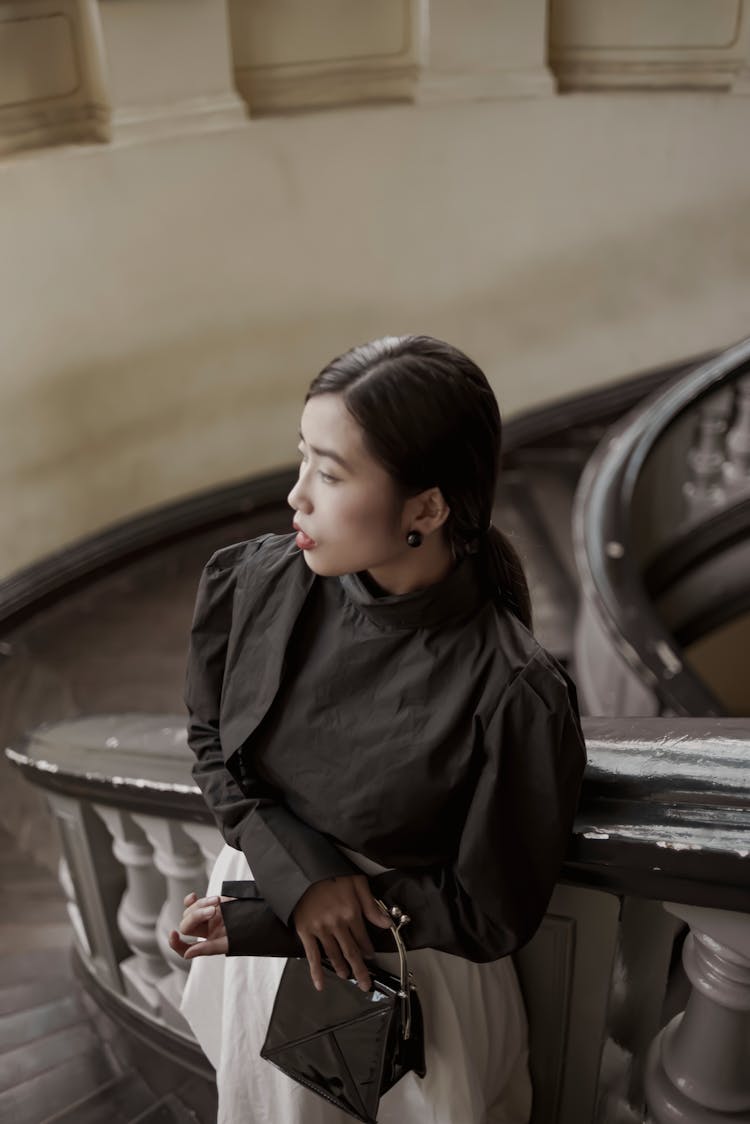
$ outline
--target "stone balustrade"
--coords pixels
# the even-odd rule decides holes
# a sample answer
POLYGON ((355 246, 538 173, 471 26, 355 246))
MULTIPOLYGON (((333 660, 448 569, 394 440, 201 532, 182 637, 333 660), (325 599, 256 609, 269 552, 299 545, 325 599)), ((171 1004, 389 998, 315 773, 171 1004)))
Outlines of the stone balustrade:
POLYGON ((682 488, 688 523, 697 522, 720 507, 750 496, 750 374, 737 379, 734 385, 726 387, 705 399, 697 409, 697 419, 692 443, 687 453, 688 478, 682 488))
POLYGON ((685 652, 687 647, 746 612, 750 512, 750 338, 713 357, 644 400, 612 426, 584 468, 577 489, 572 518, 575 555, 581 588, 575 631, 575 676, 586 712, 616 715, 697 714, 708 716, 733 712, 708 674, 701 675, 685 652))
MULTIPOLYGON (((710 1124, 750 1119, 750 794, 746 785, 750 760, 750 720, 585 719, 589 761, 579 815, 564 872, 540 931, 516 959, 529 1013, 536 1098, 534 1124, 625 1124, 643 1118, 645 1095, 651 1124, 710 1124), (676 948, 686 930, 682 955, 691 990, 685 1010, 674 1011, 676 948)), ((63 854, 60 876, 68 903, 79 970, 111 1010, 163 1048, 181 1050, 187 1065, 200 1066, 202 1057, 179 1010, 187 965, 168 948, 167 931, 178 926, 186 892, 203 889, 222 840, 193 783, 183 721, 176 716, 116 715, 72 720, 42 727, 6 754, 47 796, 59 828, 63 854)))
POLYGON ((683 948, 683 961, 692 989, 686 1008, 659 1033, 650 1050, 646 1082, 651 1124, 719 1124, 750 1119, 750 914, 707 909, 668 903, 665 908, 691 926, 683 948))

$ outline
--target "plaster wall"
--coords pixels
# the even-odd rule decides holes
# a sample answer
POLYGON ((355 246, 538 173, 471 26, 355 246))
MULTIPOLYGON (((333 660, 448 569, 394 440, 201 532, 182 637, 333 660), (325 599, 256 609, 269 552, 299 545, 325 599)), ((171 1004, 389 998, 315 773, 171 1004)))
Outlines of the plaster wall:
POLYGON ((306 383, 326 360, 353 343, 382 334, 421 331, 443 336, 472 353, 490 375, 506 416, 541 402, 734 341, 750 331, 750 100, 723 92, 603 93, 430 105, 380 105, 257 119, 214 132, 20 153, 0 163, 0 305, 3 325, 0 358, 0 577, 97 528, 158 503, 295 459, 295 428, 306 383))

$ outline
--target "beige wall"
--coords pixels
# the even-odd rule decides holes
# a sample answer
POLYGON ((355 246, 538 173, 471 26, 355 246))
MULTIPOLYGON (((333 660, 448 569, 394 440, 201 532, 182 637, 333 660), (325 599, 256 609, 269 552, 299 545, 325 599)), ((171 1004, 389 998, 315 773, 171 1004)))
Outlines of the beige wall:
POLYGON ((703 637, 684 651, 692 669, 715 694, 726 709, 727 713, 738 716, 746 716, 750 711, 750 690, 747 671, 747 654, 750 644, 750 613, 747 612, 703 637))
POLYGON ((253 120, 225 131, 109 146, 83 146, 16 155, 0 163, 0 304, 3 326, 0 389, 0 577, 100 526, 162 501, 294 460, 295 428, 304 386, 324 361, 351 344, 380 334, 422 330, 462 345, 486 367, 506 414, 640 369, 729 343, 750 332, 750 99, 725 93, 590 93, 433 106, 372 106, 253 120))

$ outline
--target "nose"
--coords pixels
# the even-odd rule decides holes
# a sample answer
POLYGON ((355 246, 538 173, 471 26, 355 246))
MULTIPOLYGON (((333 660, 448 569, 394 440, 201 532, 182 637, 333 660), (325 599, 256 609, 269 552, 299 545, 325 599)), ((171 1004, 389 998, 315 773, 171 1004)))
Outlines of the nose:
POLYGON ((300 474, 296 482, 287 496, 287 502, 293 510, 305 511, 309 513, 311 506, 305 494, 302 479, 302 473, 300 470, 300 474))

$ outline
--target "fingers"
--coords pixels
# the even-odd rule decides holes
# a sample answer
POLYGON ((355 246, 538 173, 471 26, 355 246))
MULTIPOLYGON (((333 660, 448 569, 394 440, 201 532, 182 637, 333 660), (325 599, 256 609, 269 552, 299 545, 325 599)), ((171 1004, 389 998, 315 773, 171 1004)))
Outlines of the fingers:
MULTIPOLYGON (((217 941, 207 941, 209 926, 216 921, 217 908, 220 901, 218 896, 199 898, 193 891, 184 897, 185 908, 180 924, 180 929, 171 931, 168 938, 171 949, 185 959, 190 959, 198 953, 189 952, 199 944, 212 946, 200 954, 205 955, 221 951, 221 949, 212 947, 217 941)), ((216 927, 214 923, 214 937, 216 927)))
POLYGON ((349 925, 353 937, 362 955, 369 958, 375 956, 375 951, 366 928, 362 917, 361 916, 349 925))
MULTIPOLYGON (((317 959, 314 970, 308 953, 308 960, 311 964, 311 973, 314 983, 319 977, 322 989, 325 979, 320 956, 319 943, 334 970, 340 978, 347 979, 353 976, 362 990, 369 991, 371 984, 370 974, 364 960, 360 946, 348 928, 343 928, 330 932, 320 932, 310 940, 317 959)), ((305 950, 307 955, 307 944, 305 950)))
POLYGON ((169 943, 171 948, 186 960, 190 960, 200 956, 226 954, 228 947, 228 942, 226 936, 203 940, 193 943, 188 943, 181 939, 180 933, 173 929, 169 935, 169 943))
POLYGON ((323 947, 326 955, 339 976, 346 979, 353 975, 362 991, 370 991, 371 979, 360 950, 353 938, 352 934, 348 932, 337 934, 322 934, 317 938, 299 932, 310 968, 313 984, 318 991, 322 991, 324 986, 324 974, 318 939, 323 947), (351 973, 346 965, 346 961, 351 967, 351 973))
POLYGON ((357 981, 359 987, 364 991, 369 991, 371 984, 371 979, 360 948, 349 931, 339 936, 339 943, 344 954, 352 969, 352 973, 357 981))
POLYGON ((169 944, 173 951, 174 951, 184 958, 187 951, 193 945, 182 940, 180 933, 176 930, 172 930, 169 934, 169 944))
POLYGON ((365 924, 366 920, 381 928, 391 928, 391 920, 383 914, 373 899, 368 880, 363 874, 339 879, 322 880, 309 886, 295 908, 293 915, 294 924, 305 950, 313 983, 317 990, 322 990, 325 982, 325 971, 320 958, 323 952, 338 977, 348 978, 351 974, 365 992, 371 988, 371 977, 363 956, 375 956, 374 949, 365 924))
POLYGON ((185 909, 180 925, 180 931, 183 936, 203 937, 207 936, 206 928, 209 922, 215 917, 219 902, 219 897, 198 899, 185 909))
POLYGON ((349 969, 342 955, 340 945, 333 935, 322 935, 318 938, 329 961, 339 977, 343 979, 348 979, 350 974, 349 969))
POLYGON ((302 941, 310 969, 311 976, 314 987, 319 991, 323 991, 324 981, 320 952, 316 939, 306 934, 300 932, 299 935, 302 941))
POLYGON ((213 939, 204 940, 197 943, 189 945, 187 950, 184 954, 184 959, 188 961, 201 956, 227 954, 228 946, 228 941, 226 936, 213 939))
POLYGON ((384 915, 376 903, 369 886, 367 879, 358 877, 354 879, 355 888, 362 910, 366 919, 373 924, 382 928, 390 928, 392 925, 392 921, 384 915))

